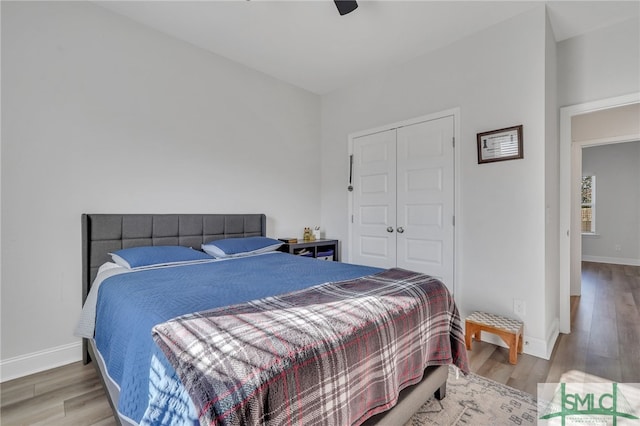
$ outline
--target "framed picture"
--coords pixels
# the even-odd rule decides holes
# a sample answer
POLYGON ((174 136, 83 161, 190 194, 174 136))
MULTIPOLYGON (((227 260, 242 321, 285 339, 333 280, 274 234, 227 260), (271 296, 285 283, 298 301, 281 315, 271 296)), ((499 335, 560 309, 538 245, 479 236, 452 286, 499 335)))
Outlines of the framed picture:
POLYGON ((515 159, 523 159, 523 126, 519 125, 512 127, 480 133, 477 134, 478 156, 478 163, 485 163, 515 159))

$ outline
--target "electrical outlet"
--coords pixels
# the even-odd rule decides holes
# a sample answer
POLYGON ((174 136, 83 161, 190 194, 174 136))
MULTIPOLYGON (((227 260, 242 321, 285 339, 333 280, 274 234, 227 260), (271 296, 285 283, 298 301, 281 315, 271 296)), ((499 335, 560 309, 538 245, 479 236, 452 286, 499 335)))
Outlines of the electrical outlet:
POLYGON ((618 252, 622 250, 622 248, 620 244, 616 244, 614 248, 616 252, 617 250, 618 252))
POLYGON ((515 314, 521 316, 525 316, 526 309, 526 305, 524 301, 520 299, 514 299, 513 304, 513 309, 515 314))

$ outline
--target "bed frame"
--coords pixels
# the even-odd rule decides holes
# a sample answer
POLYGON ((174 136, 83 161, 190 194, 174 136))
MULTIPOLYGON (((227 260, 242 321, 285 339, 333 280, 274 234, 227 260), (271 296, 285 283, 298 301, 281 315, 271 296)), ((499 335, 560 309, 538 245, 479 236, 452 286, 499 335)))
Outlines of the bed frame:
MULTIPOLYGON (((154 245, 180 245, 199 249, 203 243, 224 238, 256 236, 266 236, 266 216, 262 214, 82 214, 82 302, 84 303, 99 267, 104 263, 110 261, 109 253, 124 248, 154 245)), ((434 394, 437 399, 445 398, 448 365, 426 368, 422 381, 403 390, 397 404, 390 410, 368 419, 364 424, 404 424, 420 407, 426 400, 428 395, 434 394)), ((82 350, 84 364, 96 359, 94 364, 103 382, 116 420, 120 423, 126 423, 117 413, 118 389, 107 377, 103 364, 96 355, 93 340, 83 339, 82 350)))

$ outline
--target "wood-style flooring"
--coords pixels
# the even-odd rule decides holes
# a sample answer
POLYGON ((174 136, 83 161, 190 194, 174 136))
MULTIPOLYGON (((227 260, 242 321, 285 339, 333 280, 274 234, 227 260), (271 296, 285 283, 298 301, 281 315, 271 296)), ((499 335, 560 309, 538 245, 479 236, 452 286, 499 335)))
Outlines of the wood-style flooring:
MULTIPOLYGON (((517 365, 508 364, 508 349, 483 342, 474 342, 469 354, 472 372, 535 395, 538 382, 559 382, 574 370, 618 382, 640 382, 640 267, 583 262, 582 275, 582 295, 571 299, 572 334, 560 334, 549 361, 524 354, 519 355, 517 365)), ((1 426, 18 425, 116 425, 99 378, 91 364, 84 366, 79 362, 0 384, 0 422, 1 426)))

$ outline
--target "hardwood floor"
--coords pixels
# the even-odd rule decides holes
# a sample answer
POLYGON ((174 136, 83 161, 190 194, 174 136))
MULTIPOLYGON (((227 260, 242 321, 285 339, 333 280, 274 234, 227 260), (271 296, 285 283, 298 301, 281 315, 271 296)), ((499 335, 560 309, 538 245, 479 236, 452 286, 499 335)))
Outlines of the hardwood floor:
POLYGON ((525 354, 519 355, 517 365, 508 364, 508 349, 481 342, 474 342, 469 355, 473 372, 535 395, 538 382, 557 383, 563 381, 589 381, 595 377, 611 381, 640 383, 640 267, 584 262, 582 266, 582 296, 571 298, 571 313, 572 333, 560 334, 549 361, 525 354))
POLYGON ((100 380, 92 364, 84 365, 78 362, 72 364, 3 383, 0 386, 1 399, 0 414, 0 422, 1 426, 18 425, 58 425, 62 426, 81 425, 117 425, 100 380))
MULTIPOLYGON (((583 262, 582 274, 583 295, 571 299, 572 334, 560 334, 550 360, 545 360, 525 354, 519 355, 517 365, 508 364, 508 349, 481 342, 474 342, 469 354, 472 372, 536 395, 537 382, 561 382, 561 377, 579 380, 578 372, 594 375, 610 381, 625 382, 640 382, 640 267, 583 262)), ((80 362, 0 384, 0 424, 4 426, 15 425, 116 425, 99 378, 92 364, 84 366, 80 362)))

